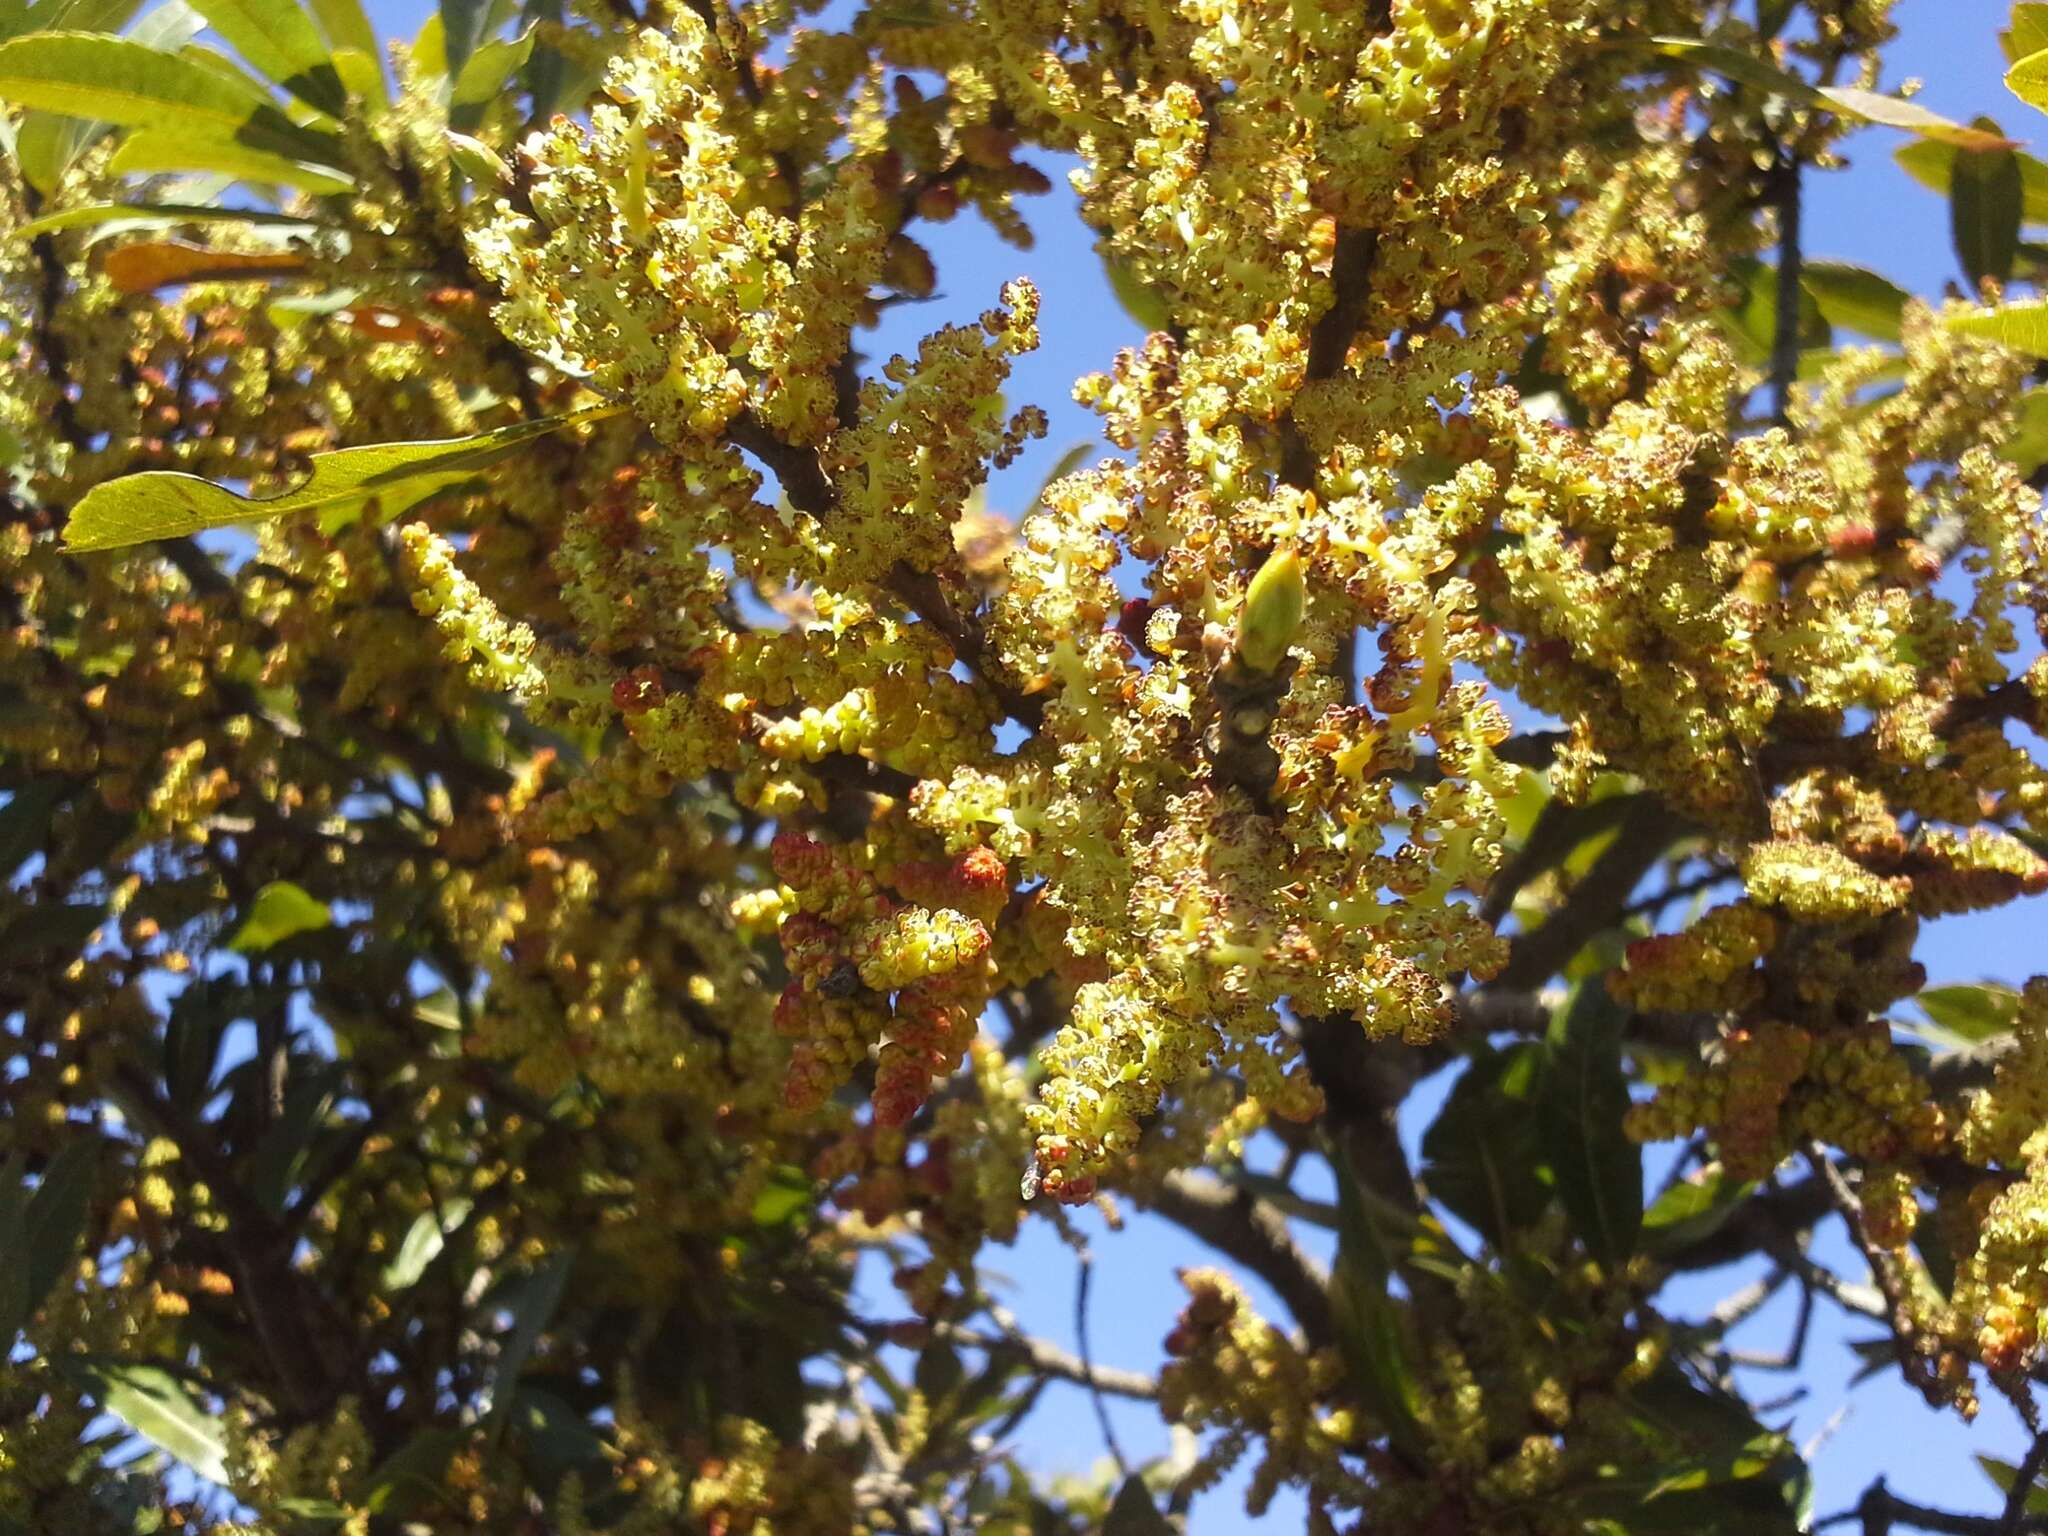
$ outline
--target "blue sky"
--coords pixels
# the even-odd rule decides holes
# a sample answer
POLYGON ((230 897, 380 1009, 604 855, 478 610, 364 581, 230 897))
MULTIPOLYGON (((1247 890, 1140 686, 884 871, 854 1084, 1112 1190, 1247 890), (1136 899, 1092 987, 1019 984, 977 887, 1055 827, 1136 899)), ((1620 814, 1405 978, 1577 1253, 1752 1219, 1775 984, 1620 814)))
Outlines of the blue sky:
MULTIPOLYGON (((897 308, 866 351, 908 350, 927 330, 980 313, 1012 275, 1034 277, 1043 295, 1043 348, 1020 362, 1009 387, 1012 403, 1037 402, 1051 413, 1052 431, 990 485, 991 504, 1012 511, 1026 504, 1051 466, 1071 444, 1096 439, 1095 419, 1068 401, 1074 377, 1107 366, 1115 350, 1141 335, 1109 295, 1063 176, 1066 166, 1042 159, 1056 189, 1027 208, 1038 245, 1027 253, 1002 245, 977 221, 962 217, 935 234, 942 297, 929 304, 897 308)), ((1851 1392, 1846 1384, 1857 1363, 1842 1343, 1872 1330, 1847 1326, 1823 1304, 1803 1374, 1749 1382, 1760 1399, 1802 1388, 1805 1396, 1780 1417, 1801 1441, 1822 1435, 1814 1457, 1820 1513, 1844 1509, 1881 1472, 1900 1494, 1948 1507, 1994 1510, 1997 1496, 1969 1459, 1976 1450, 2016 1459, 2023 1440, 2012 1412, 1993 1400, 1974 1431, 1929 1411, 1890 1373, 1851 1392)), ((1960 277, 1949 248, 1946 203, 1907 178, 1891 160, 1901 136, 1873 128, 1851 140, 1849 170, 1809 179, 1805 218, 1809 253, 1874 267, 1915 293, 1933 294, 1960 277)), ((1924 80, 1923 102, 1958 120, 1988 112, 2022 140, 2048 141, 2048 123, 2005 92, 1996 33, 2007 11, 1999 0, 1902 0, 1895 14, 1903 29, 1884 82, 1890 89, 1910 74, 1924 80)), ((1092 1337, 1099 1362, 1156 1371, 1162 1337, 1182 1297, 1175 1270, 1214 1262, 1211 1254, 1166 1224, 1136 1216, 1122 1234, 1107 1234, 1091 1214, 1081 1222, 1096 1252, 1092 1337)), ((1934 981, 2017 980, 2048 951, 2048 904, 2038 900, 1979 917, 1947 919, 1929 926, 1921 952, 1934 981)), ((1014 1250, 987 1256, 1012 1281, 1006 1298, 1028 1328, 1071 1346, 1076 1265, 1045 1222, 1034 1221, 1014 1250)), ((1026 1463, 1044 1470, 1083 1471, 1100 1448, 1093 1410, 1079 1390, 1055 1385, 1017 1441, 1026 1463)), ((1301 1503, 1283 1498, 1267 1520, 1251 1526, 1228 1488, 1199 1504, 1190 1531, 1200 1536, 1250 1529, 1301 1530, 1301 1503)), ((1164 1452, 1168 1435, 1148 1405, 1111 1403, 1119 1440, 1133 1458, 1164 1452)), ((1760 1350, 1777 1348, 1790 1329, 1791 1297, 1757 1316, 1739 1342, 1760 1350)), ((410 0, 382 0, 371 8, 383 30, 410 35, 425 11, 410 0)), ((1701 1306, 1752 1276, 1728 1270, 1672 1295, 1701 1306)), ((1864 1278, 1836 1232, 1827 1232, 1819 1251, 1853 1279, 1864 1278)), ((1443 1086, 1418 1097, 1405 1132, 1412 1148, 1443 1086)), ((886 1291, 871 1296, 877 1310, 891 1310, 886 1291)))

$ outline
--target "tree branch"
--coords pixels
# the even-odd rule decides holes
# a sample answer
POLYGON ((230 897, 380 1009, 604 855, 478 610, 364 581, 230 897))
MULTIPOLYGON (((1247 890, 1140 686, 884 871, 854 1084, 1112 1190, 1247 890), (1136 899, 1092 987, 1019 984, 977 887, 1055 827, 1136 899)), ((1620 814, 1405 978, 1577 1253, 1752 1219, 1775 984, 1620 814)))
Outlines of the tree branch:
POLYGON ((1289 1309, 1313 1349, 1331 1344, 1335 1337, 1325 1272, 1295 1244, 1283 1215, 1267 1203, 1213 1181, 1178 1171, 1169 1175, 1146 1197, 1149 1207, 1239 1263, 1270 1286, 1289 1309))
POLYGON ((1776 322, 1770 368, 1774 426, 1788 427, 1792 392, 1797 379, 1800 356, 1803 262, 1801 226, 1802 184, 1801 162, 1794 151, 1781 148, 1771 176, 1779 227, 1779 261, 1777 273, 1776 322))
POLYGON ((1559 971, 1586 943, 1617 921, 1636 887, 1665 852, 1679 831, 1678 824, 1653 796, 1634 800, 1623 816, 1615 836, 1557 912, 1539 928, 1517 936, 1511 945, 1509 963, 1495 979, 1493 985, 1513 991, 1537 987, 1559 971))

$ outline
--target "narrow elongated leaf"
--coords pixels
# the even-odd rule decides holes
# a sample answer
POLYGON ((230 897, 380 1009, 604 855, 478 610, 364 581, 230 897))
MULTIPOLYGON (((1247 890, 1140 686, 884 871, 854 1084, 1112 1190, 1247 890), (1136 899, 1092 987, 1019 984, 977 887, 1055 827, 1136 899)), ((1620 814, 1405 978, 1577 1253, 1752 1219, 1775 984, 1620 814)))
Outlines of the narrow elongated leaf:
POLYGON ((269 883, 257 892, 241 924, 227 946, 239 954, 259 953, 293 936, 326 927, 332 922, 329 908, 296 884, 280 881, 269 883))
POLYGON ((1125 313, 1137 324, 1148 332, 1165 330, 1171 323, 1171 309, 1166 300, 1143 279, 1125 258, 1105 250, 1102 254, 1103 266, 1112 292, 1125 313))
MULTIPOLYGON (((2010 148, 1980 150, 1959 149, 1954 164, 1950 195, 1952 237, 1957 256, 1973 290, 1987 277, 2004 283, 2010 276, 2018 248, 2022 218, 2023 180, 2017 157, 2010 148)), ((1978 118, 1977 125, 1995 127, 1988 118, 1978 118)))
MULTIPOLYGON (((2009 1494, 2018 1478, 2020 1469, 2015 1465, 1980 1453, 1975 1459, 1980 1467, 2001 1492, 2009 1494)), ((2037 1479, 2024 1497, 2024 1510, 2027 1515, 2048 1515, 2048 1485, 2037 1479)))
POLYGON ((392 1260, 383 1268, 380 1278, 386 1292, 402 1291, 416 1283, 444 1248, 447 1236, 459 1228, 471 1209, 470 1200, 458 1198, 447 1202, 439 1209, 421 1213, 415 1220, 392 1260))
POLYGON ((330 54, 346 50, 353 51, 373 59, 381 58, 382 50, 375 30, 360 0, 309 0, 309 10, 328 46, 330 54))
POLYGON ((333 56, 334 68, 347 95, 363 104, 368 114, 375 117, 389 108, 388 90, 381 63, 376 55, 353 49, 338 49, 333 56))
POLYGON ((1591 1254, 1609 1269, 1619 1265, 1632 1253, 1643 1218, 1641 1149, 1622 1128, 1630 1101, 1622 1061, 1621 1037, 1625 1014, 1596 976, 1580 984, 1570 1004, 1555 1016, 1549 1036, 1544 1138, 1561 1198, 1575 1230, 1591 1254))
POLYGON ((0 808, 0 879, 11 876, 29 856, 42 848, 57 807, 66 788, 65 781, 57 778, 44 778, 31 781, 12 791, 7 804, 0 808))
POLYGON ((296 275, 306 270, 308 257, 294 251, 244 252, 217 250, 175 241, 132 243, 107 254, 103 267, 110 281, 123 293, 136 294, 164 287, 201 282, 247 280, 296 275))
MULTIPOLYGON (((523 83, 530 95, 532 119, 546 122, 556 110, 569 74, 569 65, 560 52, 544 42, 539 41, 523 73, 523 83)), ((562 0, 522 0, 521 18, 529 30, 533 30, 533 23, 541 21, 560 22, 563 18, 562 0)))
POLYGON ((340 1063, 329 1062, 308 1070, 300 1069, 291 1082, 278 1115, 250 1155, 248 1179, 251 1195, 270 1212, 282 1213, 307 1164, 307 1156, 317 1136, 329 1123, 329 1116, 343 1073, 340 1063))
POLYGON ((57 1367, 82 1390, 92 1394, 102 1409, 203 1478, 219 1483, 226 1479, 226 1438, 221 1422, 206 1411, 171 1373, 156 1365, 75 1355, 61 1358, 57 1367))
POLYGON ((225 208, 210 205, 174 204, 90 204, 59 210, 23 224, 14 231, 17 238, 25 240, 68 229, 125 221, 136 229, 168 229, 188 224, 211 223, 239 223, 290 229, 308 230, 318 227, 304 218, 267 211, 225 208))
POLYGON ((168 55, 131 40, 92 34, 50 32, 29 34, 0 46, 0 97, 18 105, 125 125, 167 127, 176 122, 203 128, 216 137, 231 136, 269 102, 254 82, 237 83, 185 55, 168 55))
POLYGON ((329 50, 310 16, 293 0, 188 0, 228 44, 258 71, 322 112, 336 116, 345 109, 345 97, 329 56, 329 50))
POLYGON ((14 1258, 26 1248, 26 1212, 29 1196, 22 1175, 21 1157, 17 1152, 0 1164, 0 1255, 7 1256, 0 1259, 0 1347, 11 1348, 32 1311, 27 1264, 14 1258))
POLYGON ((31 33, 0 46, 0 99, 25 107, 127 126, 189 132, 211 139, 228 139, 270 152, 325 164, 339 163, 341 152, 337 140, 296 124, 279 111, 259 84, 238 72, 227 59, 195 48, 169 54, 129 39, 81 33, 31 33))
POLYGON ((140 0, 66 0, 60 11, 51 19, 50 28, 55 29, 101 33, 118 33, 133 19, 140 7, 140 0))
POLYGON ((1998 451, 2016 466, 2023 476, 2030 476, 2044 464, 2048 464, 2048 390, 2036 388, 2022 394, 2017 403, 2014 430, 1998 451))
POLYGON ((605 405, 561 416, 541 418, 461 439, 372 445, 313 455, 311 476, 295 489, 264 499, 245 497, 199 477, 178 472, 152 472, 115 479, 94 487, 74 508, 66 530, 67 548, 77 554, 190 535, 204 529, 306 511, 331 513, 379 498, 387 507, 412 505, 435 491, 463 481, 544 435, 620 414, 624 406, 605 405))
POLYGON ((1664 1191, 1642 1216, 1642 1241, 1647 1251, 1659 1255, 1674 1252, 1708 1237, 1728 1220, 1756 1187, 1753 1181, 1732 1181, 1717 1163, 1702 1171, 1697 1179, 1677 1182, 1664 1191))
POLYGON ((41 1304, 73 1259, 87 1222, 101 1144, 100 1136, 90 1131, 77 1131, 50 1160, 35 1191, 27 1203, 23 1224, 24 1248, 23 1263, 26 1274, 30 1310, 41 1304))
POLYGON ((1972 1043, 1979 1043, 2011 1031, 2017 1015, 2020 1001, 2018 993, 2004 986, 1984 984, 1944 986, 1923 990, 1915 1000, 1933 1022, 1972 1043))
POLYGON ((46 198, 55 195, 62 177, 89 135, 106 131, 103 126, 85 124, 76 119, 43 112, 27 112, 23 116, 15 136, 14 159, 24 178, 46 198))
POLYGON ((184 0, 165 0, 147 14, 128 35, 130 40, 165 53, 177 53, 195 40, 205 29, 205 20, 184 0))
POLYGON ((2002 136, 1952 122, 1915 103, 1854 87, 1818 87, 1773 63, 1734 47, 1694 38, 1664 36, 1649 39, 1649 46, 1657 53, 1702 67, 1736 82, 1796 102, 1859 121, 1896 128, 1955 145, 1981 149, 2012 146, 2002 136))
POLYGON ((534 34, 530 29, 515 38, 489 41, 476 48, 462 65, 453 85, 452 102, 455 107, 479 106, 501 95, 512 76, 524 67, 533 50, 534 34))
POLYGON ((576 1258, 573 1250, 564 1250, 550 1257, 528 1278, 514 1311, 514 1325, 498 1359, 493 1378, 489 1419, 494 1440, 503 1434, 515 1396, 517 1378, 558 1307, 576 1258))
POLYGON ((333 170, 262 151, 227 140, 211 140, 184 134, 142 130, 129 134, 111 158, 108 169, 116 174, 215 173, 244 181, 285 186, 314 195, 342 193, 353 189, 354 179, 333 170))
POLYGON ((369 1513, 397 1520, 411 1515, 430 1501, 449 1497, 442 1476, 452 1456, 470 1440, 469 1431, 452 1428, 425 1429, 379 1464, 364 1504, 369 1513))
POLYGON ((1945 322, 1949 330, 1990 340, 2037 357, 2048 357, 2048 301, 2035 300, 1952 317, 1945 322))
POLYGON ((1551 1191, 1535 1111, 1542 1060, 1542 1047, 1527 1042, 1506 1051, 1476 1053, 1422 1139, 1423 1178, 1431 1196, 1474 1227, 1498 1252, 1545 1210, 1551 1191))
POLYGON ((1388 1289, 1392 1263, 1356 1181, 1341 1153, 1331 1144, 1324 1147, 1338 1189, 1339 1246, 1331 1290, 1333 1319, 1353 1387, 1395 1444, 1413 1455, 1422 1452, 1423 1439, 1416 1413, 1416 1386, 1401 1334, 1401 1319, 1388 1289))
POLYGON ((1885 341, 1898 342, 1902 334, 1902 310, 1910 295, 1879 274, 1847 263, 1808 260, 1801 267, 1801 282, 1830 324, 1885 341))

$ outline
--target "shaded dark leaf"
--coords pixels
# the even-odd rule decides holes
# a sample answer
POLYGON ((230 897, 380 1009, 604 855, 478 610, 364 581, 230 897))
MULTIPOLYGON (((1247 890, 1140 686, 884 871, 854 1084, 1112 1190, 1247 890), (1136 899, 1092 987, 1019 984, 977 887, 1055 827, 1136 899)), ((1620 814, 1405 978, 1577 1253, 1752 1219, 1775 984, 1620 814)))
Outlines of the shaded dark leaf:
POLYGON ((1634 1248, 1643 1217, 1641 1149, 1622 1127, 1630 1101, 1622 1060, 1622 1030, 1626 1015, 1596 976, 1578 986, 1570 1003, 1554 1017, 1549 1037, 1543 1120, 1544 1138, 1559 1194, 1578 1236, 1593 1256, 1610 1269, 1624 1263, 1634 1248))
POLYGON ((1550 1181, 1536 1109, 1545 1054, 1540 1046, 1524 1042, 1505 1051, 1483 1050, 1475 1055, 1422 1139, 1423 1178, 1430 1194, 1482 1234, 1497 1250, 1542 1214, 1550 1199, 1550 1181))
MULTIPOLYGON (((2008 280, 2017 254, 2022 217, 2023 185, 2020 163, 2011 147, 1986 149, 1959 149, 1955 159, 1950 190, 1952 234, 1955 251, 1973 290, 1986 278, 2008 280)), ((1995 132, 1996 125, 1981 117, 1976 126, 1995 132)))
POLYGON ((1102 1536, 1175 1536, 1174 1527, 1158 1509, 1142 1478, 1134 1474, 1124 1480, 1108 1510, 1102 1528, 1102 1536))

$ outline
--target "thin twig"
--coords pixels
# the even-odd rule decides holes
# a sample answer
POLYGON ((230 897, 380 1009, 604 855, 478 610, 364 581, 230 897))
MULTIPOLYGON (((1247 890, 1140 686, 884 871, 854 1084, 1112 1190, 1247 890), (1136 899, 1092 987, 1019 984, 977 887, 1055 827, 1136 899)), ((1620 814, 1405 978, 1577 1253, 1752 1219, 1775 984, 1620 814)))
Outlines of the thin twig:
POLYGON ((2015 1471, 1998 1528, 2001 1536, 2018 1536, 2025 1526, 2028 1499, 2048 1462, 2048 1433, 2037 1433, 2021 1463, 2015 1471))
POLYGON ((1776 327, 1770 367, 1774 426, 1789 426, 1792 392, 1796 383, 1800 358, 1803 263, 1801 228, 1802 181, 1801 164, 1795 151, 1781 148, 1772 176, 1779 230, 1776 327))
POLYGON ((1105 1445, 1117 1467, 1121 1477, 1128 1478, 1131 1470, 1116 1437, 1103 1394, 1098 1385, 1090 1347, 1088 1323, 1092 1270, 1092 1254, 1083 1243, 1076 1250, 1077 1272, 1075 1328, 1081 1363, 1086 1374, 1088 1389, 1105 1445))
POLYGON ((1867 1489, 1855 1508, 1820 1519, 1812 1529, 1818 1531, 1860 1520, 1866 1536, 1886 1536, 1895 1524, 1952 1536, 2027 1536, 2031 1533, 2048 1531, 2048 1515, 2023 1516, 2019 1523, 2008 1530, 2002 1517, 1971 1515, 1933 1509, 1900 1498, 1890 1492, 1882 1476, 1867 1489))
POLYGON ((1006 1311, 990 1308, 1003 1333, 993 1336, 951 1323, 934 1324, 934 1336, 952 1343, 997 1354, 1007 1351, 1021 1356, 1033 1371, 1043 1376, 1068 1381, 1101 1393, 1140 1400, 1156 1400, 1159 1388, 1155 1379, 1140 1372, 1093 1364, 1065 1351, 1046 1340, 1024 1333, 1006 1311))

